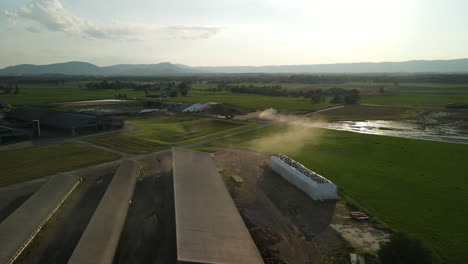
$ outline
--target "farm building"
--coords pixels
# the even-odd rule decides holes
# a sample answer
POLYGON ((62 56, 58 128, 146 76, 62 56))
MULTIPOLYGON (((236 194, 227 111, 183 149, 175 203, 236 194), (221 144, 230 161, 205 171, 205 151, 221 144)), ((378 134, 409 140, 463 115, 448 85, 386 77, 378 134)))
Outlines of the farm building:
POLYGON ((0 110, 3 111, 9 110, 11 107, 11 105, 5 102, 0 101, 0 110))
POLYGON ((39 120, 41 126, 76 133, 108 129, 121 128, 124 124, 122 120, 117 120, 107 116, 95 115, 91 115, 76 113, 56 111, 48 109, 30 106, 24 106, 15 109, 7 113, 6 119, 22 122, 26 122, 32 124, 33 120, 39 120))
POLYGON ((22 130, 6 127, 0 126, 0 144, 12 142, 17 142, 29 139, 31 137, 31 133, 28 131, 22 130))
POLYGON ((80 178, 76 176, 68 174, 58 174, 53 176, 36 192, 0 224, 0 263, 13 263, 15 260, 32 240, 48 220, 61 205, 64 201, 80 182, 80 178))
POLYGON ((90 263, 111 264, 113 260, 114 256, 126 218, 128 212, 129 204, 132 198, 136 183, 140 175, 141 169, 141 164, 133 160, 123 160, 120 165, 94 213, 74 251, 68 262, 70 264, 85 264, 90 263))
POLYGON ((320 175, 308 169, 299 163, 282 154, 275 154, 270 157, 269 164, 270 168, 292 184, 303 191, 313 199, 318 200, 337 199, 337 187, 332 182, 320 175))
POLYGON ((205 263, 234 264, 244 263, 255 264, 264 263, 231 197, 218 172, 210 154, 201 152, 177 148, 173 148, 173 173, 175 208, 177 255, 177 263, 196 263, 201 264, 205 263))

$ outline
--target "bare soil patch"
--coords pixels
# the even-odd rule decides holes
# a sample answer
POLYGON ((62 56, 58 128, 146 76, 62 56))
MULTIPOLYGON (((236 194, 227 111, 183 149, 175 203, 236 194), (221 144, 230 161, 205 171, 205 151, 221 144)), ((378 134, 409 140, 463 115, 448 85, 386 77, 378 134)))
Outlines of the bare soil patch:
POLYGON ((339 252, 346 252, 348 246, 330 226, 335 210, 335 202, 316 202, 312 200, 298 189, 288 183, 267 167, 267 155, 244 150, 224 149, 215 154, 218 167, 223 171, 222 173, 233 198, 266 263, 281 263, 282 259, 290 263, 318 263, 322 259, 339 252), (235 174, 243 179, 243 183, 229 183, 227 174, 235 174))
POLYGON ((144 169, 145 177, 138 182, 136 187, 121 236, 116 254, 114 258, 114 263, 156 263, 154 264, 176 263, 175 221, 171 159, 171 153, 169 152, 164 155, 159 155, 146 160, 150 166, 144 169))

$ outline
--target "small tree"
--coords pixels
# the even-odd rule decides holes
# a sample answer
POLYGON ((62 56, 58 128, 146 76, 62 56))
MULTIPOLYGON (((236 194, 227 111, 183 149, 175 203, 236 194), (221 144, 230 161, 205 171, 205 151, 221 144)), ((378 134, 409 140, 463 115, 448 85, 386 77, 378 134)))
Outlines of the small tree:
POLYGON ((421 264, 435 264, 439 262, 428 248, 424 247, 422 243, 418 240, 411 238, 399 233, 395 233, 390 238, 388 242, 382 243, 380 249, 378 253, 379 258, 382 264, 412 264, 416 263, 421 264))
POLYGON ((316 89, 318 90, 313 90, 309 91, 306 93, 306 97, 310 98, 311 102, 314 103, 320 103, 324 101, 325 100, 325 96, 323 90, 321 89, 316 89))
POLYGON ((355 89, 348 91, 345 96, 344 99, 345 104, 355 104, 359 102, 360 98, 360 91, 356 89, 355 89))
POLYGON ((188 92, 190 89, 191 88, 190 83, 189 83, 185 81, 182 82, 177 85, 178 91, 181 95, 182 96, 187 96, 188 92))
POLYGON ((170 97, 177 97, 179 94, 180 93, 176 90, 172 90, 169 94, 170 97))
POLYGON ((380 85, 379 92, 380 94, 384 94, 385 92, 383 84, 381 87, 380 85))

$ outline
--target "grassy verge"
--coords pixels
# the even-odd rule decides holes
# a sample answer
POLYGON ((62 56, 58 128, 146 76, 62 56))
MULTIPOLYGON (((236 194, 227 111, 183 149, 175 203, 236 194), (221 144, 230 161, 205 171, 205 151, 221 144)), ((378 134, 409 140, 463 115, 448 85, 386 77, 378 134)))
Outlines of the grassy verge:
MULTIPOLYGON (((467 258, 468 216, 468 188, 466 172, 468 168, 468 146, 466 145, 371 135, 321 129, 309 129, 310 137, 303 140, 298 148, 292 149, 290 144, 271 144, 262 147, 269 152, 282 152, 289 155, 309 168, 325 176, 337 184, 341 193, 363 208, 392 229, 412 235, 420 239, 440 255, 447 258, 447 263, 464 263, 467 258)), ((284 125, 277 125, 212 143, 211 146, 231 146, 258 149, 258 142, 267 137, 280 134, 287 129, 284 125)), ((283 142, 290 142, 285 138, 283 142)))
POLYGON ((84 145, 68 143, 52 144, 22 149, 3 151, 0 152, 0 169, 1 173, 0 180, 0 187, 41 177, 71 170, 118 159, 118 155, 93 148, 84 145))

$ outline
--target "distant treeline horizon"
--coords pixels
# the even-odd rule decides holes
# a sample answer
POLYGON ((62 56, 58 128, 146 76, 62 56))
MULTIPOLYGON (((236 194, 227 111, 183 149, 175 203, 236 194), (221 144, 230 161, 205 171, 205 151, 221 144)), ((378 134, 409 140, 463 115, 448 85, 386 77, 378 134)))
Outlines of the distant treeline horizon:
POLYGON ((342 84, 352 82, 377 83, 435 83, 458 84, 468 84, 468 74, 209 74, 205 75, 181 76, 88 76, 62 75, 0 76, 0 84, 49 84, 62 85, 67 82, 80 82, 99 81, 103 80, 110 81, 119 81, 128 82, 133 81, 152 82, 184 81, 194 83, 207 82, 205 83, 224 84, 263 83, 275 83, 279 84, 286 83, 317 84, 342 84))

